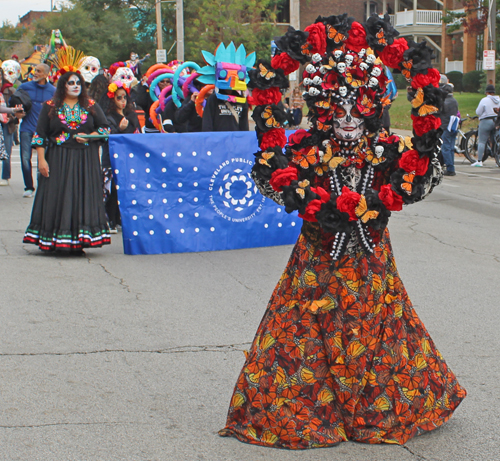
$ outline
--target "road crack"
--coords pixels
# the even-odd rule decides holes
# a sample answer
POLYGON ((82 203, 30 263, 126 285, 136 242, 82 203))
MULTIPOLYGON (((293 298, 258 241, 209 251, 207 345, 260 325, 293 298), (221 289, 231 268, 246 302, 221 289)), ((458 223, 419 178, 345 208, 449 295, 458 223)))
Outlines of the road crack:
POLYGON ((88 422, 66 423, 48 423, 44 424, 22 425, 16 425, 10 426, 4 425, 0 425, 0 428, 10 429, 25 428, 36 428, 56 426, 71 426, 94 425, 118 425, 139 424, 143 423, 131 422, 109 422, 103 421, 105 422, 88 422))
POLYGON ((402 448, 409 452, 411 455, 415 456, 418 460, 427 461, 428 459, 411 451, 409 447, 405 445, 403 445, 402 448))

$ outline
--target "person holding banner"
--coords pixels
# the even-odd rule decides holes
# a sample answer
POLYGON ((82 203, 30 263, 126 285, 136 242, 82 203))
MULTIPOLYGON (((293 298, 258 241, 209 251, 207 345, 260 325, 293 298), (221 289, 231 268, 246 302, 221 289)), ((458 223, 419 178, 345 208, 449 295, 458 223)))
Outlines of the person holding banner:
POLYGON ((101 108, 92 100, 88 98, 85 83, 76 67, 70 67, 70 72, 60 68, 56 91, 52 99, 43 104, 32 143, 37 152, 38 158, 39 179, 30 222, 26 231, 23 242, 38 245, 41 250, 46 251, 58 250, 75 254, 83 254, 83 249, 89 247, 99 247, 105 244, 110 244, 110 236, 106 218, 102 196, 102 180, 98 144, 95 139, 90 139, 87 135, 100 136, 109 134, 109 124, 101 108))

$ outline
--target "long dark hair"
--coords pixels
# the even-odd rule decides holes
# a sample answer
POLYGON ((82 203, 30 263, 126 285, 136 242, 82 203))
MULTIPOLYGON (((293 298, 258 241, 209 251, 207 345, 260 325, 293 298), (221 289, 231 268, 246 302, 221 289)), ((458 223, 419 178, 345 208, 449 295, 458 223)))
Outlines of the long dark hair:
MULTIPOLYGON (((118 88, 115 93, 122 89, 125 91, 127 99, 127 103, 123 111, 124 115, 126 115, 134 110, 134 109, 130 95, 124 88, 118 88)), ((110 114, 114 112, 118 112, 118 109, 115 102, 114 98, 107 98, 108 100, 108 105, 106 109, 106 113, 110 114)))
POLYGON ((107 92, 107 88, 109 83, 107 78, 102 74, 96 76, 92 81, 89 87, 88 92, 89 96, 96 101, 99 102, 102 96, 107 92))
POLYGON ((54 103, 49 112, 49 116, 51 117, 55 114, 55 110, 60 108, 63 104, 64 100, 66 96, 66 85, 70 78, 70 77, 75 76, 78 78, 81 84, 81 91, 78 100, 80 107, 92 113, 95 109, 89 105, 89 99, 84 79, 79 73, 75 72, 66 72, 61 76, 57 82, 56 90, 54 94, 52 99, 54 103))

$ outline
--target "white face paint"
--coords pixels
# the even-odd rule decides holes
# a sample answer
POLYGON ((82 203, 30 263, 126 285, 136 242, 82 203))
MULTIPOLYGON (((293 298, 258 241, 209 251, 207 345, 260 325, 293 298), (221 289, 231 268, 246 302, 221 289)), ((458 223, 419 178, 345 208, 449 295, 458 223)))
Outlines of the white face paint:
POLYGON ((347 87, 343 86, 342 85, 339 89, 339 94, 343 97, 345 97, 347 94, 347 87))
POLYGON ((313 84, 315 85, 319 85, 323 82, 322 81, 321 77, 317 76, 315 76, 312 81, 313 84))
POLYGON ((340 50, 335 50, 334 52, 334 56, 337 60, 338 59, 343 55, 343 52, 340 50))
POLYGON ((372 69, 371 76, 372 74, 375 78, 376 77, 380 76, 382 72, 380 68, 379 67, 375 67, 372 69))
POLYGON ((71 75, 66 83, 66 90, 67 96, 76 97, 80 96, 81 90, 81 83, 79 78, 75 75, 71 75))
POLYGON ((376 146, 375 149, 375 156, 376 154, 377 158, 381 158, 383 154, 384 150, 384 147, 382 146, 376 146))
POLYGON ((378 86, 378 81, 375 77, 371 77, 369 80, 368 86, 371 88, 374 88, 378 86))
POLYGON ((129 88, 132 86, 134 81, 136 81, 135 77, 131 68, 121 67, 117 69, 117 70, 113 77, 112 76, 111 82, 119 81, 120 80, 123 84, 129 88))
POLYGON ((82 76, 87 83, 91 83, 94 78, 99 74, 100 67, 100 60, 95 57, 91 56, 87 56, 83 61, 79 69, 82 76))
POLYGON ((21 66, 17 61, 13 60, 6 60, 1 64, 4 74, 4 79, 13 85, 17 79, 19 79, 21 72, 21 66))
POLYGON ((375 55, 373 54, 368 54, 366 58, 366 62, 370 65, 374 63, 376 59, 375 55))
POLYGON ((343 62, 341 62, 337 64, 337 68, 340 73, 344 73, 346 69, 346 64, 343 62))
POLYGON ((314 65, 310 64, 308 64, 305 69, 307 71, 305 72, 311 73, 309 74, 315 73, 316 69, 314 65))
POLYGON ((349 54, 345 56, 345 61, 347 66, 351 66, 353 61, 353 56, 349 54))
POLYGON ((362 136, 364 128, 364 122, 357 108, 351 104, 346 104, 342 106, 338 106, 335 112, 333 120, 333 131, 337 139, 343 141, 353 141, 357 140, 362 136))

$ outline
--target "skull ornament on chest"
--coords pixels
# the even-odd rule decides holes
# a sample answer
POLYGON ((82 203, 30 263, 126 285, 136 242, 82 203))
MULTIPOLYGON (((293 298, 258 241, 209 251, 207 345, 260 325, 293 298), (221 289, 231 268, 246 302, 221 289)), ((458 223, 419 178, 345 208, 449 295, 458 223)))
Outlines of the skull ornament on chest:
POLYGON ((376 58, 374 54, 368 54, 366 58, 366 62, 370 65, 371 65, 375 62, 376 58))
POLYGON ((383 154, 384 150, 384 147, 382 146, 376 146, 375 149, 375 154, 377 158, 381 158, 383 154))
POLYGON ((347 87, 345 86, 341 86, 339 89, 339 93, 341 97, 345 97, 347 94, 347 87))
POLYGON ((367 71, 368 67, 368 64, 365 62, 363 62, 359 64, 360 69, 364 70, 362 71, 367 71))
POLYGON ((308 64, 305 69, 309 74, 315 73, 316 71, 316 67, 314 65, 310 64, 308 64))
POLYGON ((82 76, 87 83, 91 83, 94 78, 99 74, 100 67, 100 60, 95 57, 91 56, 87 56, 83 61, 79 69, 82 76))
POLYGON ((371 77, 369 80, 368 86, 371 88, 376 88, 378 85, 378 81, 375 77, 371 77))
POLYGON ((335 112, 333 120, 333 131, 336 139, 342 141, 355 141, 361 138, 364 130, 364 122, 357 107, 351 104, 346 104, 341 106, 338 106, 335 112))
POLYGON ((312 81, 313 84, 315 85, 319 85, 321 84, 323 80, 319 76, 315 76, 312 81))
POLYGON ((335 59, 338 61, 342 56, 343 54, 344 53, 340 50, 335 50, 333 54, 335 59))

